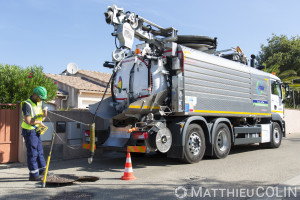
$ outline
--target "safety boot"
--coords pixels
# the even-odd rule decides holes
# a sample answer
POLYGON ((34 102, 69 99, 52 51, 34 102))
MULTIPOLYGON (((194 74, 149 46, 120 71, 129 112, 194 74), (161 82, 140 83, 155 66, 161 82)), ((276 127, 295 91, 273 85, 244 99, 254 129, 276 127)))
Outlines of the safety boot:
POLYGON ((29 177, 29 181, 41 181, 41 176, 40 175, 38 176, 29 177))

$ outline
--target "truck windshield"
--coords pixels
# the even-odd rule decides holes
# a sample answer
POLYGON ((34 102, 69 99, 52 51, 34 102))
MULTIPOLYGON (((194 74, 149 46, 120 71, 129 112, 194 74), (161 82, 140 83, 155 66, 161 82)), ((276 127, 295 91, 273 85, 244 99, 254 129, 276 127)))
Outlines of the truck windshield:
POLYGON ((281 90, 280 83, 275 81, 270 82, 272 83, 271 86, 272 93, 273 95, 277 95, 281 98, 282 98, 282 94, 281 90))

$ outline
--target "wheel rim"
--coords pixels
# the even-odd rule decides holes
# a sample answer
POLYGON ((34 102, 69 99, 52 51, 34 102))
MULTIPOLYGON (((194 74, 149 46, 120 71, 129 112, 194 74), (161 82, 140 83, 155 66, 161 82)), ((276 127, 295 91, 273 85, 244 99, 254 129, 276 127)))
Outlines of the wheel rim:
POLYGON ((190 152, 194 155, 198 155, 200 153, 201 145, 201 140, 199 136, 198 136, 196 132, 194 132, 190 135, 189 140, 189 148, 190 152))
POLYGON ((273 132, 273 136, 274 140, 275 143, 279 143, 280 141, 280 133, 278 128, 275 128, 273 132))
POLYGON ((217 145, 219 150, 224 152, 225 151, 227 150, 228 146, 228 140, 226 130, 225 132, 222 128, 222 130, 218 132, 217 139, 217 145))
POLYGON ((159 130, 157 134, 156 133, 155 143, 156 147, 160 152, 165 153, 170 149, 172 143, 172 139, 171 132, 170 133, 169 129, 165 128, 160 130, 159 130))

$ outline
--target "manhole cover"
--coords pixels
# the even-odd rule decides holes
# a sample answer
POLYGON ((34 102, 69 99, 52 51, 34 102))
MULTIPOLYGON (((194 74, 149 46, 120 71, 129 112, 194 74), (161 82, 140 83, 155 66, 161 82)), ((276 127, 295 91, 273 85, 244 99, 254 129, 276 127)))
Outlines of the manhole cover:
POLYGON ((78 179, 79 177, 74 175, 60 174, 54 174, 56 175, 49 176, 47 177, 46 182, 48 184, 68 184, 72 183, 78 179))
MULTIPOLYGON (((75 182, 94 182, 100 179, 98 178, 100 177, 90 176, 79 176, 64 174, 54 174, 56 175, 47 176, 46 182, 46 186, 47 185, 51 187, 56 186, 64 186, 73 184, 75 182)), ((43 181, 43 178, 42 179, 43 181)))

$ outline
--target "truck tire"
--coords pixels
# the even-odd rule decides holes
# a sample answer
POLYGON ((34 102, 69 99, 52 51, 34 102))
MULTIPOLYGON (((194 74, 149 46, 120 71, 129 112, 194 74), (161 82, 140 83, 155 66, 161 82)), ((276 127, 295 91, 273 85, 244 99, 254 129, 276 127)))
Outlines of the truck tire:
POLYGON ((272 135, 270 145, 271 148, 277 148, 281 145, 282 137, 282 131, 280 125, 278 123, 274 122, 273 124, 272 135))
POLYGON ((198 124, 190 124, 187 129, 185 140, 184 152, 184 156, 183 161, 187 163, 196 163, 200 161, 203 157, 205 152, 206 147, 205 144, 205 138, 203 130, 198 124))
POLYGON ((231 147, 231 134, 229 130, 227 125, 223 123, 219 123, 216 128, 215 134, 213 147, 214 153, 213 157, 216 158, 220 159, 224 158, 229 154, 231 147))

